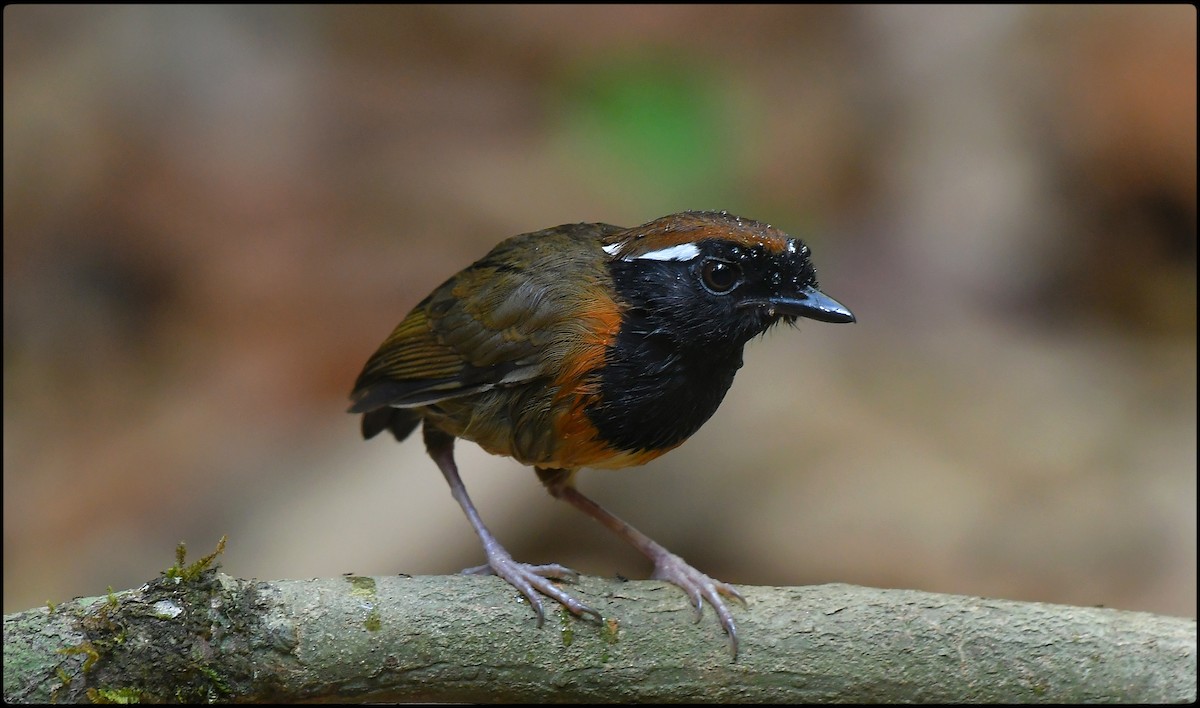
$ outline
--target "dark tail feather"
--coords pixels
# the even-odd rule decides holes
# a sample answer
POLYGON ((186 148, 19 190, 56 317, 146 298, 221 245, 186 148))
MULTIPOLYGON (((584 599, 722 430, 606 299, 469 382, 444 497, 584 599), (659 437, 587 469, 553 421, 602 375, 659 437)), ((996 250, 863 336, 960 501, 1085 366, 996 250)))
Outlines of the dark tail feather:
POLYGON ((391 431, 397 441, 402 441, 408 437, 420 422, 421 418, 414 410, 401 408, 383 407, 363 414, 361 428, 364 439, 371 439, 386 429, 391 431))

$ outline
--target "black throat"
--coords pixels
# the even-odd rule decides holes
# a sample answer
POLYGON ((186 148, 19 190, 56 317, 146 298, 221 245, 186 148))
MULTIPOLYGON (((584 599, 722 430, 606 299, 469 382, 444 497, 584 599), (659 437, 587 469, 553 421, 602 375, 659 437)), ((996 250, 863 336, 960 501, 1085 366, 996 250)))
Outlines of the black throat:
POLYGON ((603 439, 616 448, 627 452, 673 448, 697 431, 716 411, 742 364, 743 346, 753 333, 731 328, 729 320, 710 311, 703 299, 698 299, 686 263, 647 261, 624 262, 619 260, 609 264, 616 288, 624 307, 621 328, 614 343, 607 348, 605 365, 598 375, 600 398, 586 412, 603 439))
POLYGON ((599 403, 587 410, 589 418, 604 440, 617 449, 628 451, 658 450, 676 446, 696 432, 717 410, 742 363, 742 344, 727 346, 683 347, 668 334, 647 332, 628 322, 639 317, 634 313, 621 330, 614 345, 609 348, 601 377, 599 403))

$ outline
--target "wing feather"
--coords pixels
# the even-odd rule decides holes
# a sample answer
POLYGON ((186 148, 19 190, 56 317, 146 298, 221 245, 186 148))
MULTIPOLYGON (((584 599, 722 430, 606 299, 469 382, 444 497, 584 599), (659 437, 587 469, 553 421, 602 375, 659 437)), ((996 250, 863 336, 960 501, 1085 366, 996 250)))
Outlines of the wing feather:
POLYGON ((366 412, 387 406, 402 408, 418 407, 485 391, 495 387, 517 385, 542 377, 557 377, 565 352, 578 350, 586 333, 577 316, 580 299, 596 290, 600 259, 608 257, 600 249, 600 237, 618 228, 599 224, 575 224, 519 236, 501 243, 488 255, 446 281, 410 312, 367 362, 355 385, 351 412, 366 412), (584 284, 576 283, 577 275, 584 277, 584 284))

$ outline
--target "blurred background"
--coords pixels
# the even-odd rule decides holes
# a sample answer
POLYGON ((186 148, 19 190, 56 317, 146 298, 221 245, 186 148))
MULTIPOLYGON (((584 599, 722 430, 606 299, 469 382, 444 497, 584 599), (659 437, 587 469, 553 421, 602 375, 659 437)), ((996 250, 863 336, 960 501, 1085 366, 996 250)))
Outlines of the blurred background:
MULTIPOLYGON (((4 13, 4 612, 140 585, 170 565, 180 539, 199 558, 228 533, 225 571, 262 580, 357 574, 446 574, 483 561, 477 540, 419 441, 361 440, 347 397, 363 362, 427 291, 510 235, 579 220, 634 225, 683 209, 722 209, 771 223, 812 245, 823 290, 854 309, 858 324, 777 329, 746 347, 746 365, 716 416, 684 447, 640 469, 583 472, 580 488, 713 577, 737 584, 792 585, 833 582, 1196 615, 1196 10, 1190 6, 802 7, 64 7, 8 6, 4 13)), ((520 561, 563 563, 586 573, 647 578, 649 563, 591 520, 546 495, 530 469, 460 444, 462 475, 486 522, 520 561)))

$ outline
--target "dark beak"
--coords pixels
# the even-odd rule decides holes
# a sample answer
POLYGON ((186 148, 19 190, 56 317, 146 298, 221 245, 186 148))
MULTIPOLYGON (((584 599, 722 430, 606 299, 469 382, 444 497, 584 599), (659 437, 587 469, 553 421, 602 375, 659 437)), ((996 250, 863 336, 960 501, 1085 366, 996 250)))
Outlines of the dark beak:
POLYGON ((806 288, 797 295, 789 296, 778 296, 770 298, 766 304, 781 314, 805 318, 828 323, 852 323, 856 321, 855 316, 845 307, 832 298, 813 288, 806 288))

